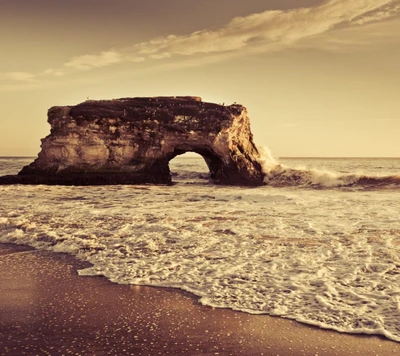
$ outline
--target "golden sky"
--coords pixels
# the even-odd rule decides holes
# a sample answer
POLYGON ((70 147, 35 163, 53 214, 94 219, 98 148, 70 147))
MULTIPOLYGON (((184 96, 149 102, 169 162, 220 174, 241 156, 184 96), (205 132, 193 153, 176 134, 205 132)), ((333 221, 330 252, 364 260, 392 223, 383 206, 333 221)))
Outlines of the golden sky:
POLYGON ((40 149, 40 139, 49 134, 49 126, 46 121, 48 108, 57 105, 75 105, 87 99, 107 99, 138 96, 181 95, 201 96, 204 101, 229 104, 236 102, 247 107, 256 144, 269 147, 276 156, 333 156, 400 157, 400 0, 145 0, 0 0, 0 115, 2 128, 0 132, 0 156, 19 155, 36 155, 40 149))

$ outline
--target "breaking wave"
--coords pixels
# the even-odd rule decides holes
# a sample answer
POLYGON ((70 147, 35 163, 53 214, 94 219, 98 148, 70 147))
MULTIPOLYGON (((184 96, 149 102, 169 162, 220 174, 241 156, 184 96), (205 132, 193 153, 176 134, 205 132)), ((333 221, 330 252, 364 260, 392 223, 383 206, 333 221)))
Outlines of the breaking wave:
POLYGON ((316 188, 326 188, 345 187, 369 189, 380 188, 400 188, 400 175, 387 175, 383 176, 375 175, 368 175, 360 173, 350 173, 346 174, 333 172, 328 170, 310 169, 305 167, 293 168, 281 163, 275 158, 267 147, 258 147, 261 158, 259 161, 262 167, 265 176, 264 180, 267 185, 275 187, 288 187, 292 186, 316 188))
MULTIPOLYGON (((177 184, 172 186, 132 185, 99 186, 87 187, 31 185, 0 186, 0 242, 30 245, 38 249, 72 254, 93 265, 78 272, 81 276, 103 276, 116 283, 180 288, 199 297, 200 303, 213 307, 229 308, 255 314, 276 315, 325 328, 350 333, 378 334, 400 343, 400 219, 400 190, 378 190, 365 193, 363 189, 341 187, 388 184, 393 176, 395 186, 399 186, 397 173, 400 166, 400 159, 289 159, 275 160, 268 149, 263 149, 263 165, 268 185, 257 188, 215 185, 195 182, 209 172, 201 157, 180 157, 171 161, 171 172, 176 172, 177 184), (340 187, 332 189, 319 189, 314 187, 340 187)), ((16 165, 14 159, 0 161, 0 171, 12 171, 16 165)))

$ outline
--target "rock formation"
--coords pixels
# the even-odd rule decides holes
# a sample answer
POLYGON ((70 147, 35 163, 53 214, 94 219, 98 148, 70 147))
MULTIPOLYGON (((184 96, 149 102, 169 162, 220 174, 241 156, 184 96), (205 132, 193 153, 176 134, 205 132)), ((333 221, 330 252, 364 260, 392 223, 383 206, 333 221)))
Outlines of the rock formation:
POLYGON ((42 140, 41 151, 35 161, 22 169, 18 176, 0 177, 0 183, 55 184, 91 185, 98 184, 140 184, 144 183, 163 184, 172 183, 168 164, 171 159, 186 152, 195 152, 202 156, 209 167, 211 180, 219 184, 255 186, 263 184, 263 174, 258 160, 259 154, 253 142, 246 108, 237 104, 226 106, 203 102, 197 97, 155 97, 153 98, 125 98, 114 100, 86 101, 75 106, 59 106, 50 108, 48 112, 48 121, 51 126, 51 134, 42 140))

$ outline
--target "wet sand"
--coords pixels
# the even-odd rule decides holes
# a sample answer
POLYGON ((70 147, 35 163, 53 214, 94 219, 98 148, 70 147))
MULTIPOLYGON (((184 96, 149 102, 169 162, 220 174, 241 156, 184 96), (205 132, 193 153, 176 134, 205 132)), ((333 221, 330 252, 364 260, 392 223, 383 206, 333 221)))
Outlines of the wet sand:
POLYGON ((223 309, 215 309, 200 305, 196 297, 184 292, 168 289, 121 285, 114 284, 102 277, 79 277, 76 270, 89 265, 67 255, 31 250, 24 247, 0 244, 0 355, 274 355, 349 356, 353 355, 374 356, 400 355, 400 344, 378 337, 341 334, 308 326, 289 320, 262 315, 254 315, 223 309))

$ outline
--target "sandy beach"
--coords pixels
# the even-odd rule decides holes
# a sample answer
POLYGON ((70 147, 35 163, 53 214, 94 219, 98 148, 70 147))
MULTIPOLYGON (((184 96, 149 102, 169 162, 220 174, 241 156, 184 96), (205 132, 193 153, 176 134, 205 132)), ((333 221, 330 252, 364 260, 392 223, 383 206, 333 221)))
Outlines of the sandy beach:
POLYGON ((13 245, 0 245, 0 355, 281 355, 343 356, 356 355, 400 355, 400 344, 379 337, 341 334, 304 325, 290 320, 262 315, 254 315, 222 309, 215 309, 198 304, 197 297, 185 292, 169 289, 114 284, 101 277, 79 277, 76 271, 89 265, 68 255, 51 253, 13 245))

